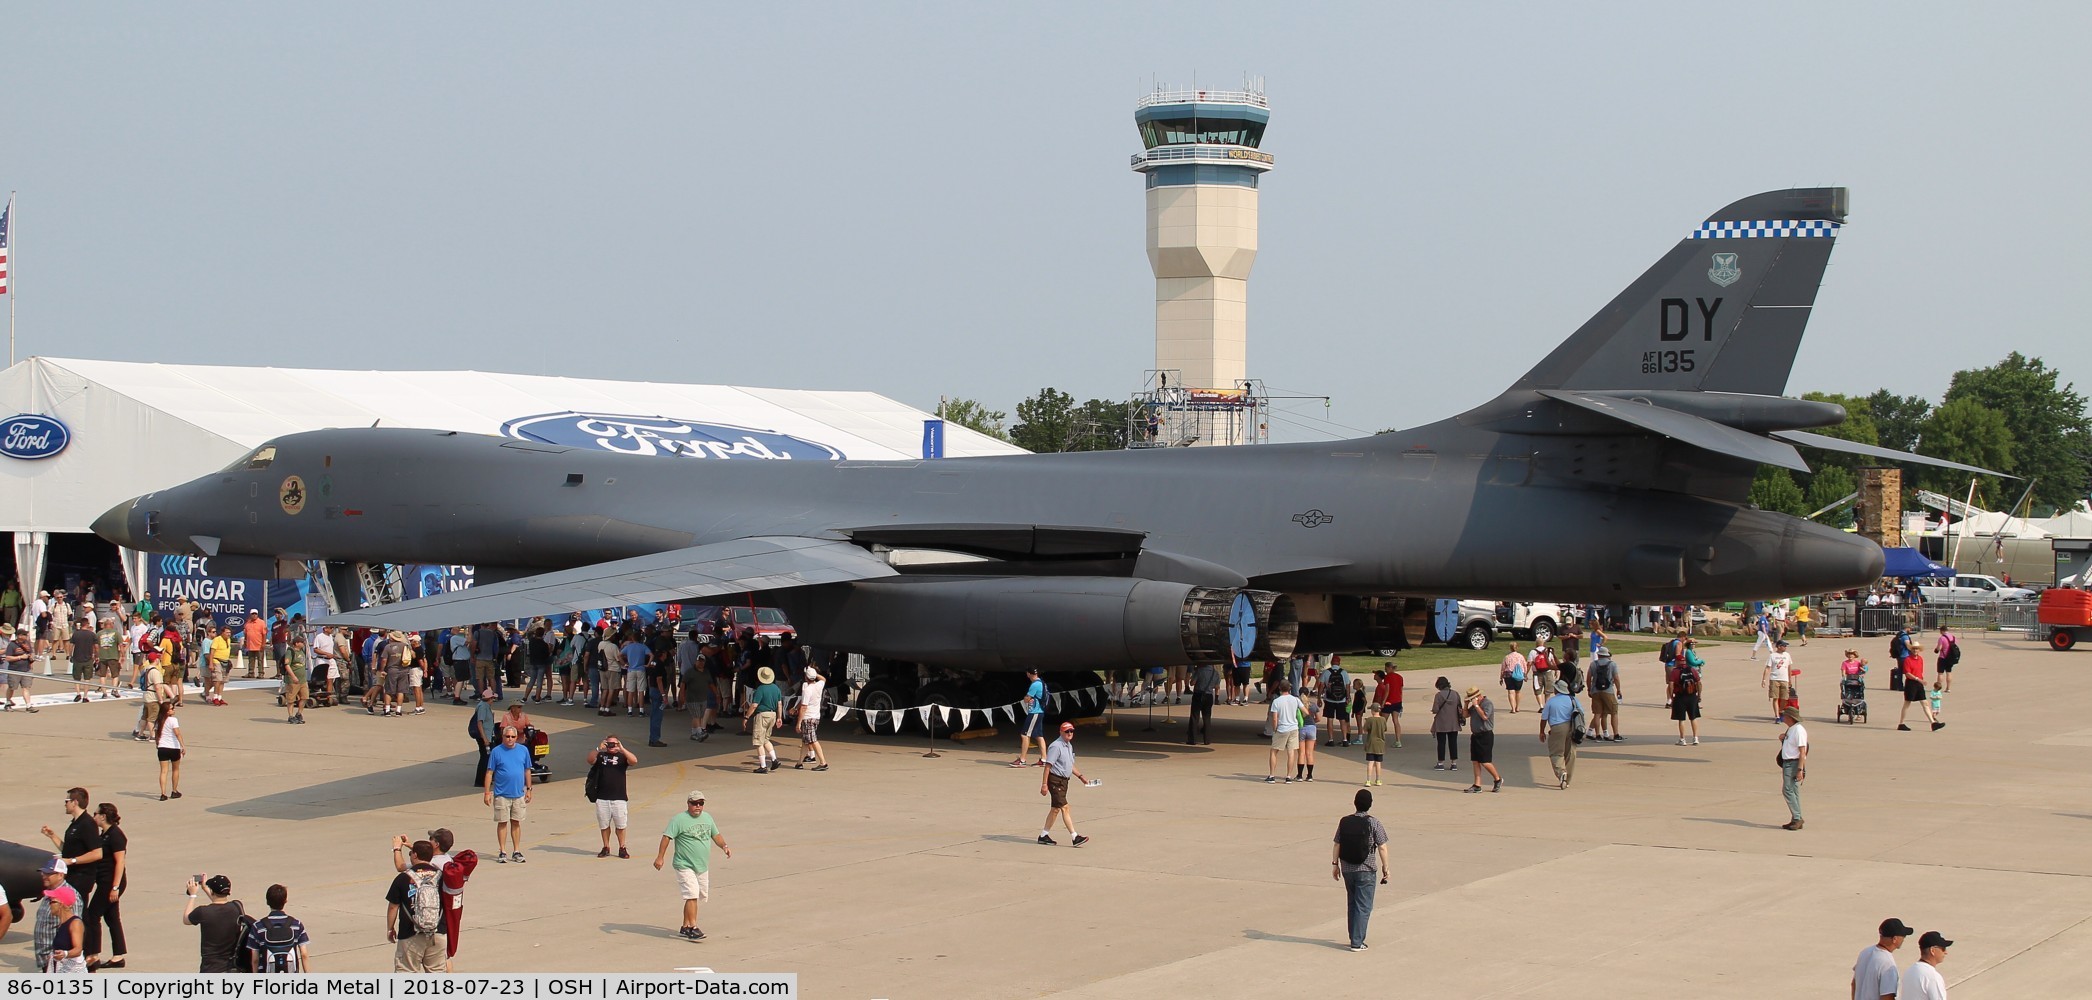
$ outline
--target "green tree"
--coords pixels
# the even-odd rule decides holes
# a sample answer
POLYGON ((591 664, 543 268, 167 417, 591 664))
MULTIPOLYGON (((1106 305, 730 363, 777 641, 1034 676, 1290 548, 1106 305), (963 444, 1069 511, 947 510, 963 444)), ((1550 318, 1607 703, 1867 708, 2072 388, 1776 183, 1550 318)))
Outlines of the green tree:
POLYGON ((1037 453, 1069 451, 1075 419, 1075 400, 1070 394, 1048 387, 1015 405, 1017 423, 1010 428, 1010 440, 1018 446, 1037 453))
MULTIPOLYGON (((1933 457, 1991 469, 2006 470, 2013 467, 2014 443, 2006 415, 1966 397, 1944 403, 1926 420, 1922 431, 1925 453, 1933 457)), ((1917 471, 1918 480, 1929 488, 1958 499, 1965 495, 1970 475, 1954 470, 1925 467, 1917 471)), ((1995 477, 1979 477, 1978 490, 1991 507, 2000 504, 2001 486, 1995 477)))
POLYGON ((1804 517, 1815 508, 1806 507, 1803 493, 1787 469, 1768 465, 1760 465, 1750 491, 1750 501, 1760 509, 1804 517))
MULTIPOLYGON (((1804 394, 1803 399, 1837 404, 1845 408, 1847 416, 1843 423, 1826 427, 1810 428, 1812 432, 1862 444, 1877 445, 1879 441, 1869 398, 1833 393, 1811 392, 1804 394)), ((1816 449, 1807 453, 1810 462, 1817 470, 1817 476, 1831 469, 1841 469, 1851 473, 1866 465, 1879 464, 1880 460, 1847 453, 1816 449)), ((1813 485, 1813 477, 1803 477, 1799 483, 1807 492, 1813 485)), ((1823 504, 1813 504, 1809 510, 1819 509, 1823 504)), ((1830 500, 1842 496, 1842 492, 1831 495, 1830 500)))
POLYGON ((1083 404, 1076 413, 1078 445, 1068 450, 1117 450, 1127 447, 1130 403, 1122 400, 1091 399, 1083 404))
MULTIPOLYGON (((1976 403, 2000 416, 2007 431, 2004 442, 2011 465, 2002 465, 1970 458, 1957 459, 2033 480, 2033 501, 2046 506, 2065 507, 2084 497, 2092 479, 2092 418, 2088 418, 2086 397, 2075 390, 2073 383, 2060 383, 2060 372, 2047 366, 2040 358, 2028 358, 2015 351, 1995 365, 1955 373, 1941 407, 1964 401, 1976 403)), ((1982 445, 1963 439, 1955 444, 1965 449, 1982 445)))
POLYGON ((1868 408, 1876 429, 1876 445, 1901 451, 1915 451, 1919 444, 1923 424, 1932 409, 1930 403, 1921 397, 1894 395, 1886 389, 1879 389, 1867 397, 1868 408))
POLYGON ((1127 439, 1127 403, 1094 398, 1078 406, 1071 394, 1049 387, 1016 404, 1017 423, 1009 429, 1009 439, 1020 447, 1039 453, 1080 451, 1113 450, 1125 447, 1127 439))
MULTIPOLYGON (((1830 466, 1819 469, 1812 477, 1805 492, 1803 505, 1806 509, 1805 513, 1812 513, 1827 507, 1857 490, 1854 475, 1842 467, 1830 466)), ((1828 513, 1820 520, 1824 523, 1840 527, 1848 525, 1854 520, 1851 506, 1847 505, 1843 510, 1828 513)))
POLYGON ((1004 441, 1010 440, 1010 436, 1004 425, 1007 415, 1004 411, 991 411, 976 400, 964 398, 946 400, 941 406, 941 417, 947 421, 1004 441))

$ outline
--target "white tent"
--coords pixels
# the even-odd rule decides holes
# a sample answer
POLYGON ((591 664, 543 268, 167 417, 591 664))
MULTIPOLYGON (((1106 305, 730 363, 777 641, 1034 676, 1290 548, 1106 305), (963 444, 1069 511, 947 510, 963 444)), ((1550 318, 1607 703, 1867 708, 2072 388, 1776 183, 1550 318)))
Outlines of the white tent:
MULTIPOLYGON (((465 371, 336 371, 137 363, 35 357, 0 372, 0 415, 31 415, 61 422, 69 433, 64 449, 43 458, 0 444, 0 531, 13 531, 18 577, 33 588, 41 582, 50 532, 85 532, 94 518, 118 502, 220 469, 270 438, 295 432, 340 427, 401 426, 542 439, 547 427, 561 429, 574 444, 576 421, 611 416, 598 447, 649 455, 665 437, 710 441, 720 457, 771 456, 885 460, 921 458, 927 413, 867 391, 827 391, 601 380, 465 371)), ((944 430, 943 454, 952 457, 1022 453, 1020 448, 952 424, 944 430)))
POLYGON ((2092 538, 2092 513, 2087 513, 2081 510, 2073 510, 2060 516, 2035 522, 2050 536, 2061 538, 2092 538))
POLYGON ((2002 535, 2021 538, 2046 538, 2050 533, 2035 523, 2000 512, 1986 511, 1971 516, 1948 529, 1947 534, 1988 535, 2002 535))

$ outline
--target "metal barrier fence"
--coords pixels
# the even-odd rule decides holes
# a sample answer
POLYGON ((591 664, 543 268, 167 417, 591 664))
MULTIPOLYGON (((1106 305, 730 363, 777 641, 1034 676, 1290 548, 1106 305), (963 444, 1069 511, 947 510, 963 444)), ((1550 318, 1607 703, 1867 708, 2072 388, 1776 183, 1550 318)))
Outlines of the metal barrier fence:
POLYGON ((2008 602, 2000 605, 1998 614, 1997 627, 2002 631, 2022 633, 2024 638, 2045 641, 2046 633, 2037 620, 2038 602, 2008 602))

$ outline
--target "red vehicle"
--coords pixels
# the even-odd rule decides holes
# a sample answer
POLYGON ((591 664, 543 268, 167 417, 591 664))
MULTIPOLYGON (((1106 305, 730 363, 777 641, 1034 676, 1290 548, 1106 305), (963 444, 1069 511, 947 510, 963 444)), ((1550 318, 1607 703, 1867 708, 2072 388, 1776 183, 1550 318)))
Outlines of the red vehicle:
POLYGON ((2042 593, 2037 612, 2037 620, 2046 633, 2050 648, 2060 651, 2070 650, 2079 640, 2092 640, 2092 591, 2052 588, 2042 593))
POLYGON ((701 636, 707 634, 704 630, 714 620, 723 620, 734 635, 739 635, 744 629, 752 629, 764 645, 775 646, 780 644, 784 635, 792 634, 795 630, 782 610, 770 607, 749 607, 744 605, 720 607, 716 609, 699 609, 684 612, 683 620, 701 636))

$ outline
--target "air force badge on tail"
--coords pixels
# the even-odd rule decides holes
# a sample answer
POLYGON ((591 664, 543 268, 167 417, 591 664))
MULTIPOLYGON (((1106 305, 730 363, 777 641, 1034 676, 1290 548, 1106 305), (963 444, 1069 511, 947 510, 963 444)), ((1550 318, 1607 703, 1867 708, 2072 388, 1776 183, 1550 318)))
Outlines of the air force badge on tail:
POLYGON ((1731 252, 1712 254, 1712 265, 1707 273, 1711 281, 1720 287, 1727 287, 1734 284, 1742 275, 1738 253, 1731 252))

